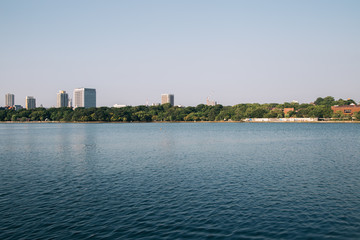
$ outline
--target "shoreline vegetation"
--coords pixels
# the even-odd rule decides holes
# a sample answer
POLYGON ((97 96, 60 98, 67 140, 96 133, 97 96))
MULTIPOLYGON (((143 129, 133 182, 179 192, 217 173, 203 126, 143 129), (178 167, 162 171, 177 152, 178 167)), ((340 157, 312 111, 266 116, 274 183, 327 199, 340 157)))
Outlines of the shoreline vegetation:
POLYGON ((123 124, 134 123, 134 124, 139 123, 190 123, 188 124, 195 123, 254 123, 252 124, 261 123, 290 123, 288 124, 295 123, 349 123, 360 123, 360 120, 327 120, 323 121, 164 121, 142 122, 139 121, 135 122, 126 122, 120 121, 116 122, 102 121, 89 121, 85 122, 81 121, 0 121, 0 124, 12 124, 21 123, 25 124, 28 123, 37 124, 35 123, 41 124, 45 123, 46 124, 57 124, 61 123, 69 124, 73 123, 78 124, 76 123, 87 124, 119 124, 119 123, 123 124))
POLYGON ((98 108, 48 108, 22 109, 18 110, 10 109, 0 109, 0 122, 25 122, 76 123, 80 122, 87 123, 103 123, 112 122, 116 123, 123 122, 125 123, 134 122, 356 122, 360 121, 360 112, 357 112, 352 115, 347 115, 339 111, 334 113, 330 106, 357 104, 352 99, 344 100, 340 99, 336 101, 331 96, 323 98, 319 98, 313 103, 308 103, 300 104, 296 102, 279 104, 275 103, 261 104, 256 103, 246 104, 239 104, 232 106, 224 106, 220 105, 210 106, 200 104, 195 107, 190 106, 186 107, 171 106, 170 104, 165 104, 157 106, 130 106, 119 108, 100 107, 98 108))

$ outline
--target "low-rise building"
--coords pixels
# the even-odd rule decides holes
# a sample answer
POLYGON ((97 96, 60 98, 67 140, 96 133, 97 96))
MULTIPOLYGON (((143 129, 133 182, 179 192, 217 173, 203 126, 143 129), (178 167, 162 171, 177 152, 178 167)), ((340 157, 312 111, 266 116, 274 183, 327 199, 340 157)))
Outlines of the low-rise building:
POLYGON ((351 104, 351 105, 336 106, 332 106, 331 108, 333 111, 335 113, 339 111, 343 113, 345 115, 352 115, 357 112, 360 112, 360 105, 351 104))
POLYGON ((289 112, 294 111, 294 108, 284 108, 283 112, 284 110, 284 115, 288 114, 289 112))
POLYGON ((114 104, 113 107, 116 108, 121 108, 129 106, 128 105, 114 104))
POLYGON ((15 110, 18 110, 23 109, 23 106, 19 105, 14 105, 15 110))

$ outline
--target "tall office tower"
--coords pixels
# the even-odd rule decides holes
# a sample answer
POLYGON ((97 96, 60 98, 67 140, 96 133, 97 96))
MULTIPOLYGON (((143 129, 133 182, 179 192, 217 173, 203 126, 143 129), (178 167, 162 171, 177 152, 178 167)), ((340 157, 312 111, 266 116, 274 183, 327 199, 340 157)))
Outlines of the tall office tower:
POLYGON ((172 94, 162 94, 161 97, 161 104, 163 104, 170 103, 173 107, 174 105, 174 95, 172 94))
POLYGON ((68 98, 68 103, 67 107, 72 107, 72 99, 70 98, 68 98))
POLYGON ((36 108, 36 99, 34 97, 30 96, 26 96, 26 102, 25 106, 26 104, 26 109, 32 109, 36 108))
POLYGON ((75 108, 79 107, 83 107, 87 108, 96 107, 96 89, 86 88, 79 88, 74 90, 74 106, 75 108))
POLYGON ((14 94, 11 94, 9 93, 5 95, 5 106, 9 106, 11 107, 15 105, 14 96, 14 94))
POLYGON ((66 91, 59 91, 59 93, 57 93, 57 108, 64 107, 68 107, 68 100, 69 102, 68 93, 67 95, 66 91))

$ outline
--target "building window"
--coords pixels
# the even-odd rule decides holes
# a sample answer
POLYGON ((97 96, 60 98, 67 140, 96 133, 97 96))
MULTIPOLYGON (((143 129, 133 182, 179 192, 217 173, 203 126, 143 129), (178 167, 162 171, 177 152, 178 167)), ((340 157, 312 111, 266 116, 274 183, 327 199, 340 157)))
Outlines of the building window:
POLYGON ((346 109, 345 108, 344 113, 351 113, 351 109, 346 109))

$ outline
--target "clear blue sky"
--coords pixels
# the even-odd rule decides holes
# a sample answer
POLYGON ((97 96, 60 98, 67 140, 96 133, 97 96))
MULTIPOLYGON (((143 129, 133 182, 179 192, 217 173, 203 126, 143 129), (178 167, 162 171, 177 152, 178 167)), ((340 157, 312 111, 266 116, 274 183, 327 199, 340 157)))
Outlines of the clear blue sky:
POLYGON ((24 105, 26 95, 35 96, 38 104, 47 107, 56 105, 56 93, 60 90, 67 90, 72 97, 73 88, 84 87, 97 88, 97 106, 111 106, 115 104, 136 105, 159 102, 161 93, 175 93, 175 104, 194 105, 205 102, 208 95, 223 105, 231 105, 250 102, 282 102, 295 100, 306 102, 330 95, 336 98, 351 98, 360 102, 360 0, 300 0, 296 1, 280 0, 223 0, 135 1, 79 1, 0 0, 0 105, 4 105, 4 95, 9 92, 15 94, 16 104, 24 105))

